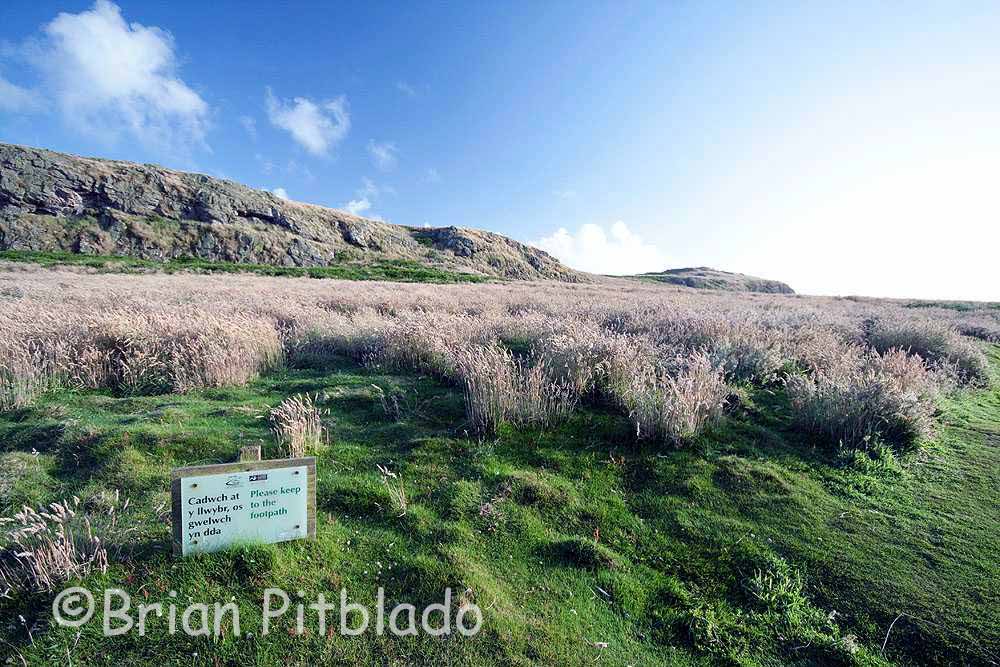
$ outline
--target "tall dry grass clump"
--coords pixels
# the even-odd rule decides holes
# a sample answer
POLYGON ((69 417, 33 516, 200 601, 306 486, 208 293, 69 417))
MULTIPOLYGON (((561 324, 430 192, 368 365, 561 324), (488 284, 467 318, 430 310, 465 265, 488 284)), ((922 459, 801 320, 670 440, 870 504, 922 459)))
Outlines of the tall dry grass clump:
POLYGON ((582 397, 594 392, 598 378, 605 372, 609 356, 617 336, 602 330, 593 324, 581 320, 577 320, 570 323, 561 330, 542 337, 535 344, 532 349, 534 356, 545 360, 550 374, 573 391, 575 395, 582 397))
POLYGON ((679 354, 672 346, 655 343, 647 334, 597 333, 583 325, 540 341, 538 349, 556 376, 579 397, 589 393, 602 396, 616 405, 632 420, 638 438, 657 438, 676 445, 697 435, 706 425, 720 417, 725 399, 729 392, 724 371, 705 351, 679 354))
POLYGON ((688 353, 702 351, 709 357, 715 367, 720 368, 728 381, 766 383, 774 379, 785 360, 784 349, 786 334, 775 326, 770 326, 755 313, 741 312, 726 314, 697 312, 670 312, 654 316, 646 314, 645 334, 660 345, 688 353))
POLYGON ((245 384, 259 375, 280 365, 283 358, 283 349, 277 328, 273 322, 250 316, 233 316, 225 318, 197 318, 185 324, 184 328, 174 327, 170 335, 164 337, 167 348, 165 361, 172 390, 182 392, 197 388, 245 384))
POLYGON ((789 331, 786 346, 789 362, 802 371, 813 374, 841 366, 846 354, 858 351, 848 345, 845 336, 829 328, 812 322, 804 326, 796 326, 789 331))
POLYGON ((985 384, 989 378, 989 365, 985 355, 975 343, 964 337, 953 327, 945 323, 922 319, 892 317, 888 318, 875 318, 864 323, 863 328, 868 344, 878 351, 884 353, 894 349, 899 349, 919 356, 936 367, 954 374, 961 384, 985 384))
POLYGON ((725 378, 730 381, 741 381, 767 384, 775 379, 786 360, 786 333, 776 328, 764 326, 756 322, 742 319, 702 348, 716 367, 722 369, 725 378))
POLYGON ((523 349, 529 348, 540 340, 556 332, 572 326, 578 323, 571 318, 561 321, 542 311, 522 304, 512 304, 497 312, 484 323, 481 316, 477 319, 483 329, 478 339, 499 340, 508 348, 523 349))
POLYGON ((408 370, 426 373, 444 379, 454 379, 458 370, 457 349, 468 345, 470 340, 479 333, 481 324, 466 315, 415 312, 389 319, 372 335, 365 353, 365 361, 371 365, 382 366, 398 370, 408 370))
MULTIPOLYGON (((126 393, 142 394, 169 391, 183 392, 197 388, 244 384, 260 374, 280 364, 283 352, 280 338, 273 322, 247 315, 231 314, 225 317, 197 312, 164 313, 156 312, 137 317, 110 317, 99 323, 92 338, 85 339, 83 347, 91 346, 93 358, 109 369, 108 383, 126 393)), ((91 376, 99 376, 99 369, 92 369, 91 376)), ((73 369, 78 377, 81 369, 73 369)))
POLYGON ((322 420, 324 413, 317 405, 317 399, 307 394, 297 394, 286 399, 276 407, 270 410, 268 419, 282 455, 287 458, 300 458, 318 450, 326 444, 326 431, 322 420))
POLYGON ((960 334, 992 343, 1000 343, 1000 318, 996 319, 991 319, 984 317, 969 317, 954 323, 955 328, 960 334))
POLYGON ((0 541, 0 588, 9 591, 40 592, 53 591, 66 581, 83 578, 94 572, 106 572, 111 558, 121 548, 132 529, 122 515, 129 507, 128 500, 122 501, 116 493, 97 496, 85 502, 75 497, 40 510, 27 507, 10 517, 0 519, 0 527, 3 531, 0 541))
POLYGON ((516 358, 508 349, 497 343, 484 344, 470 344, 456 350, 457 370, 460 383, 464 391, 467 417, 474 430, 480 433, 493 433, 500 424, 547 426, 569 418, 579 398, 569 385, 552 377, 547 364, 543 361, 532 362, 516 358))
POLYGON ((671 369, 659 364, 643 363, 643 356, 632 351, 618 354, 610 359, 610 377, 614 378, 608 386, 613 398, 628 414, 634 425, 638 438, 656 438, 675 445, 681 444, 699 434, 705 426, 715 421, 721 416, 728 390, 722 369, 716 367, 706 353, 700 352, 675 360, 671 369))
POLYGON ((338 357, 347 357, 359 360, 367 360, 372 350, 378 347, 376 342, 388 324, 388 317, 372 308, 338 308, 333 304, 327 304, 325 308, 303 308, 297 313, 293 325, 285 328, 284 337, 288 360, 294 365, 314 366, 323 365, 338 357))
POLYGON ((21 318, 0 326, 0 369, 0 405, 8 408, 24 405, 40 392, 56 385, 86 389, 110 388, 125 394, 153 394, 171 391, 182 392, 197 388, 242 384, 281 363, 283 348, 274 322, 239 313, 221 315, 189 308, 174 310, 125 311, 118 309, 92 312, 67 310, 61 318, 51 309, 16 313, 21 318))
POLYGON ((866 448, 881 443, 900 448, 911 447, 932 432, 936 391, 932 378, 920 358, 895 349, 883 354, 875 352, 863 352, 856 348, 843 348, 839 362, 808 375, 793 376, 787 379, 786 387, 794 412, 794 418, 799 427, 821 438, 828 443, 848 448, 866 448))
POLYGON ((47 349, 37 341, 29 339, 18 339, 4 335, 0 340, 0 410, 10 410, 26 406, 39 394, 49 388, 54 381, 54 361, 48 353, 47 349))
POLYGON ((912 423, 916 432, 926 432, 929 393, 933 388, 986 383, 989 367, 980 347, 959 331, 987 339, 1000 329, 1000 310, 975 304, 923 306, 864 298, 786 297, 701 291, 611 280, 585 284, 398 285, 390 283, 284 279, 249 276, 113 275, 30 269, 0 314, 0 409, 23 407, 50 387, 109 388, 121 394, 148 394, 245 383, 281 363, 317 365, 345 356, 373 367, 431 375, 462 389, 472 429, 485 433, 506 422, 516 425, 548 425, 567 418, 582 400, 598 399, 631 418, 639 436, 679 442, 691 437, 719 416, 728 383, 771 384, 775 377, 801 370, 786 386, 803 413, 797 420, 802 428, 849 440, 887 436, 912 423), (933 372, 919 377, 916 360, 933 372), (892 349, 910 354, 905 364, 892 349))

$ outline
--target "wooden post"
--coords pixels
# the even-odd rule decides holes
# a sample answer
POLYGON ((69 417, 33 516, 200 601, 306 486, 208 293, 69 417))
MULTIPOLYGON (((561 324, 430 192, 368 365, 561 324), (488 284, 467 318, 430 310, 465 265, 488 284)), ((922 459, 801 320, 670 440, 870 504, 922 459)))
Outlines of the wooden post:
POLYGON ((262 453, 261 445, 251 445, 249 446, 245 446, 240 448, 239 462, 256 462, 261 461, 262 453))

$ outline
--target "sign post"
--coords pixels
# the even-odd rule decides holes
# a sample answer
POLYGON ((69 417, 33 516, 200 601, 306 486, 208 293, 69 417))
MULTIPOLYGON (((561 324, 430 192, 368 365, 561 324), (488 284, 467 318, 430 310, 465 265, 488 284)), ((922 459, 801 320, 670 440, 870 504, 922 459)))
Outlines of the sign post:
POLYGON ((172 473, 173 554, 181 556, 216 551, 235 544, 260 542, 273 543, 316 537, 316 457, 259 461, 248 460, 235 463, 177 468, 172 473))

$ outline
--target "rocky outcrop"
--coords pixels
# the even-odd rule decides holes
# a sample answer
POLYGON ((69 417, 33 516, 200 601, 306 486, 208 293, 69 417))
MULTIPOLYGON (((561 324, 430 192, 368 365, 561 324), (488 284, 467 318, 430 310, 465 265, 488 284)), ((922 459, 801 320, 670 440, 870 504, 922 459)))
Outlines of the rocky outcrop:
POLYGON ((794 294, 794 290, 787 284, 776 280, 765 279, 738 273, 733 273, 714 269, 707 267, 693 267, 666 270, 662 272, 641 274, 636 277, 648 280, 702 289, 715 289, 733 291, 794 294))
POLYGON ((0 144, 0 249, 128 255, 153 260, 193 257, 216 261, 294 266, 321 266, 350 261, 360 262, 376 259, 411 259, 448 269, 512 279, 588 280, 587 276, 566 267, 545 252, 490 232, 461 228, 412 228, 359 217, 339 210, 285 200, 235 182, 143 164, 73 156, 40 149, 0 144))

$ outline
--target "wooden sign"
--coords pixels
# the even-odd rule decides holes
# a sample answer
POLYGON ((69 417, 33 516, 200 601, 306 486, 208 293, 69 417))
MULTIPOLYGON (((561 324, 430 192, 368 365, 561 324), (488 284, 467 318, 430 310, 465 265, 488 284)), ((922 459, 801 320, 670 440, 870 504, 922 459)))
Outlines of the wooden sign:
POLYGON ((177 468, 172 473, 173 554, 184 555, 216 551, 236 544, 259 543, 274 543, 316 537, 316 458, 309 458, 259 461, 244 461, 235 463, 177 468))

